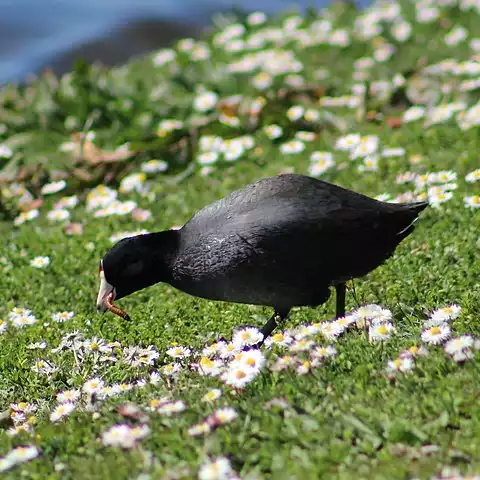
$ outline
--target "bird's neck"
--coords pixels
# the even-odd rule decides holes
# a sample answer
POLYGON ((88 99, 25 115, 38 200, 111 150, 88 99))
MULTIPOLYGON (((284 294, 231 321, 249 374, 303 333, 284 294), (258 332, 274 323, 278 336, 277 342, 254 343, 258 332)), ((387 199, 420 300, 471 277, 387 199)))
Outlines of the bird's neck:
POLYGON ((150 271, 154 275, 159 275, 157 281, 169 281, 171 274, 171 270, 177 252, 179 247, 179 232, 176 230, 168 230, 144 235, 142 235, 142 252, 146 262, 150 263, 150 271))

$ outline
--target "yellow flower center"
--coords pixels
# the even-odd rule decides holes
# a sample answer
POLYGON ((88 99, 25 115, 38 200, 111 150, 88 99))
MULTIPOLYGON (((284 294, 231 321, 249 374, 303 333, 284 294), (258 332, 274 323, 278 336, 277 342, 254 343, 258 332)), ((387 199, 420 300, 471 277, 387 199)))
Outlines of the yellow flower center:
POLYGON ((240 370, 238 370, 235 375, 235 376, 237 379, 241 379, 245 377, 246 377, 246 373, 244 371, 240 370))
POLYGON ((208 358, 206 357, 202 357, 200 361, 200 364, 205 367, 209 367, 210 368, 214 366, 214 362, 208 358))
POLYGON ((440 327, 436 326, 437 327, 432 327, 430 330, 430 334, 434 335, 438 335, 442 332, 441 331, 440 327))
POLYGON ((379 327, 377 331, 378 331, 379 334, 384 335, 388 333, 388 329, 383 325, 379 327))

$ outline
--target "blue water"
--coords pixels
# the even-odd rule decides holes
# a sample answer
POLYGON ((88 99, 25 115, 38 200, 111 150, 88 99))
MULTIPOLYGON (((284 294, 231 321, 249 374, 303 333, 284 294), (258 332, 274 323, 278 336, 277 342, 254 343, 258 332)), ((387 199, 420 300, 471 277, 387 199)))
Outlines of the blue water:
MULTIPOLYGON (((104 39, 108 41, 109 33, 116 28, 134 25, 137 21, 146 20, 172 21, 185 25, 188 33, 188 26, 197 27, 209 24, 212 13, 230 8, 236 3, 229 0, 0 0, 0 84, 7 82, 24 80, 28 74, 37 72, 59 57, 93 40, 104 39)), ((247 11, 261 10, 267 13, 274 13, 294 6, 301 8, 307 6, 322 7, 330 2, 323 0, 301 0, 296 2, 289 0, 243 0, 235 2, 247 11)), ((158 43, 169 43, 164 39, 158 43)), ((153 45, 158 48, 164 45, 153 45)))

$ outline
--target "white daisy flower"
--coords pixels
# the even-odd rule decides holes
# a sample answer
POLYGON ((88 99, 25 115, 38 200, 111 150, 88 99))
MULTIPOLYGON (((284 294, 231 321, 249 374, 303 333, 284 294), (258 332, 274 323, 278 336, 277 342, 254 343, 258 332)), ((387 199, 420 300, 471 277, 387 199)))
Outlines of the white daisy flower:
POLYGON ((41 269, 42 268, 46 268, 50 263, 50 258, 47 256, 38 256, 31 260, 30 264, 32 267, 41 269))
MULTIPOLYGON (((32 425, 28 423, 25 423, 11 427, 5 432, 8 436, 12 437, 16 436, 20 434, 33 434, 34 430, 32 425)), ((2 466, 2 461, 4 461, 4 459, 0 459, 0 471, 3 471, 2 466)))
POLYGON ((302 141, 298 140, 291 140, 282 144, 280 148, 281 153, 286 154, 294 154, 302 152, 305 148, 305 144, 302 141))
POLYGON ((195 110, 201 112, 206 112, 212 110, 215 106, 218 100, 218 95, 215 93, 210 91, 206 91, 199 94, 194 100, 193 105, 195 110))
POLYGON ((15 412, 20 412, 24 414, 30 414, 36 412, 38 408, 35 404, 27 402, 21 402, 17 403, 12 403, 10 404, 10 408, 15 412))
POLYGON ((237 412, 236 412, 234 408, 229 407, 225 407, 216 410, 210 417, 214 423, 220 425, 224 425, 230 423, 239 416, 237 412))
POLYGON ((333 155, 329 152, 313 152, 311 156, 311 163, 308 170, 309 175, 314 176, 320 176, 328 170, 332 168, 336 165, 333 159, 333 155))
POLYGON ((81 391, 74 389, 70 389, 72 390, 67 390, 57 393, 56 398, 58 403, 62 404, 63 403, 74 403, 79 399, 81 395, 81 391))
POLYGON ((146 162, 141 165, 141 171, 148 174, 149 173, 159 173, 164 172, 168 170, 168 164, 166 161, 153 159, 146 162))
POLYGON ((69 320, 73 318, 75 314, 72 311, 68 312, 66 311, 62 311, 64 312, 57 312, 53 314, 52 315, 52 320, 59 323, 63 323, 64 321, 69 320))
POLYGON ((311 323, 313 324, 308 324, 299 326, 298 328, 294 330, 294 334, 295 340, 300 340, 310 336, 317 335, 320 331, 321 327, 319 323, 311 323))
POLYGON ((159 398, 151 399, 149 403, 149 407, 147 407, 147 410, 151 411, 155 411, 161 406, 168 403, 172 403, 169 397, 163 397, 159 398))
POLYGON ((33 315, 18 315, 20 316, 16 316, 11 320, 14 326, 18 328, 21 328, 35 324, 37 321, 36 317, 33 315))
POLYGON ((210 433, 211 429, 209 425, 205 422, 204 423, 196 424, 190 427, 187 431, 187 433, 191 436, 195 436, 193 437, 204 435, 210 433))
POLYGON ((153 62, 155 66, 162 66, 175 60, 177 54, 176 54, 175 50, 174 50, 170 48, 166 48, 161 50, 153 57, 153 62))
POLYGON ((46 184, 41 188, 41 194, 44 195, 53 194, 58 192, 66 188, 67 184, 65 180, 59 180, 59 181, 46 184))
POLYGON ((60 209, 73 208, 77 206, 79 202, 79 200, 78 196, 74 195, 70 196, 62 197, 59 201, 55 203, 54 208, 55 209, 60 209))
POLYGON ((255 370, 250 368, 237 366, 236 368, 231 368, 222 374, 221 379, 224 383, 234 388, 241 389, 243 388, 254 379, 256 375, 255 370))
POLYGON ((232 468, 230 462, 227 458, 223 457, 218 457, 216 458, 207 460, 200 468, 198 475, 198 480, 226 480, 231 479, 235 477, 235 473, 232 468))
POLYGON ((145 222, 150 220, 152 218, 152 214, 151 211, 145 209, 137 208, 132 211, 132 216, 133 220, 141 222, 145 222))
POLYGON ((208 357, 202 357, 198 363, 198 368, 197 370, 200 375, 209 376, 218 376, 224 369, 224 363, 220 360, 213 360, 208 357))
POLYGON ((13 150, 6 145, 4 144, 0 144, 0 157, 7 158, 9 158, 13 156, 13 150))
POLYGON ((31 460, 41 454, 37 447, 33 446, 20 446, 22 447, 17 447, 12 450, 8 452, 6 456, 0 459, 0 472, 6 471, 10 469, 15 466, 31 460))
POLYGON ((18 215, 14 220, 14 226, 18 226, 28 221, 30 221, 36 218, 40 215, 40 211, 37 209, 32 209, 27 212, 23 212, 18 215))
POLYGON ((282 371, 293 366, 297 363, 296 356, 286 355, 285 356, 277 358, 275 362, 271 367, 270 369, 273 371, 282 371))
POLYGON ((218 152, 212 151, 208 151, 210 152, 206 152, 200 153, 197 157, 197 162, 201 165, 209 165, 217 162, 219 157, 219 156, 218 152))
POLYGON ((264 127, 263 130, 268 137, 273 140, 278 138, 282 136, 283 134, 283 130, 280 126, 275 124, 271 124, 264 127))
POLYGON ((174 414, 183 412, 186 408, 186 406, 184 402, 180 400, 176 400, 178 401, 164 403, 157 408, 156 411, 160 414, 166 415, 168 416, 174 414))
POLYGON ((266 362, 266 359, 263 353, 259 350, 251 350, 247 351, 243 351, 239 353, 235 356, 234 361, 231 363, 230 368, 236 368, 236 367, 252 369, 256 372, 262 370, 266 362))
POLYGON ((477 169, 467 174, 465 178, 466 182, 470 183, 474 183, 475 182, 480 181, 480 169, 477 169))
POLYGON ((60 420, 64 417, 68 416, 74 411, 76 407, 74 403, 67 402, 59 405, 54 409, 50 415, 50 421, 54 423, 58 422, 60 420))
POLYGON ((456 182, 457 178, 457 174, 456 172, 451 170, 447 171, 440 171, 428 174, 427 175, 427 182, 428 184, 437 183, 443 183, 456 182))
POLYGON ((322 322, 320 328, 320 332, 324 337, 325 339, 330 340, 336 340, 338 336, 342 334, 343 333, 345 328, 335 322, 322 322))
POLYGON ((468 37, 468 31, 466 28, 459 26, 455 26, 444 38, 445 44, 449 46, 453 46, 457 45, 463 41, 468 37))
POLYGON ((219 388, 215 388, 210 390, 205 394, 204 394, 201 400, 208 403, 213 402, 220 398, 222 396, 222 392, 219 388))
POLYGON ((139 192, 143 192, 145 184, 147 178, 145 172, 140 172, 138 173, 133 173, 128 175, 121 180, 120 185, 119 191, 122 193, 139 192))
POLYGON ((387 373, 395 373, 397 372, 406 373, 410 371, 414 368, 415 364, 411 357, 400 357, 396 359, 388 361, 386 369, 387 373))
POLYGON ((336 348, 331 345, 329 345, 325 347, 323 346, 317 346, 313 349, 311 350, 310 354, 312 358, 323 359, 332 357, 336 356, 337 352, 336 348))
POLYGON ((297 375, 304 375, 310 372, 311 371, 312 365, 310 361, 308 360, 306 360, 302 362, 297 366, 296 371, 297 375))
POLYGON ((397 175, 395 182, 397 184, 402 184, 411 183, 415 182, 417 175, 417 174, 413 172, 408 171, 397 175))
POLYGON ((11 312, 10 311, 8 317, 11 321, 12 320, 16 317, 21 316, 28 316, 33 315, 32 311, 28 309, 18 307, 14 307, 11 312))
POLYGON ((303 339, 295 340, 289 347, 289 351, 294 352, 300 352, 309 351, 315 345, 314 341, 307 338, 301 338, 303 339))
POLYGON ((238 346, 232 342, 227 343, 221 342, 220 350, 219 354, 221 359, 225 359, 224 360, 233 358, 237 353, 242 350, 243 346, 239 344, 238 346))
POLYGON ((304 107, 300 106, 291 106, 287 111, 287 115, 288 119, 292 121, 296 121, 300 119, 304 114, 305 110, 304 107))
POLYGON ((251 346, 255 345, 263 340, 264 336, 257 328, 253 327, 247 327, 245 328, 241 328, 235 331, 232 340, 233 345, 239 350, 246 346, 251 346))
POLYGON ((437 208, 442 204, 447 202, 453 198, 453 192, 449 191, 444 191, 446 192, 434 193, 428 195, 428 200, 430 205, 437 208))
POLYGON ((119 424, 111 427, 102 434, 102 443, 106 446, 115 446, 128 449, 135 447, 138 441, 149 433, 149 427, 145 425, 141 427, 136 427, 138 430, 124 424, 119 424))
POLYGON ((416 10, 416 18, 418 23, 430 23, 434 22, 438 18, 440 14, 440 10, 434 6, 430 6, 423 4, 418 4, 416 10))
POLYGON ((399 42, 404 42, 410 38, 412 30, 412 27, 410 23, 403 21, 394 23, 391 29, 391 33, 394 38, 399 42))
POLYGON ((239 159, 245 152, 245 148, 241 142, 233 140, 229 142, 225 142, 224 147, 224 157, 226 161, 234 161, 239 159))
POLYGON ((47 218, 52 222, 59 222, 68 220, 70 217, 70 213, 68 210, 64 209, 53 209, 55 210, 51 210, 47 215, 47 218))
POLYGON ((429 319, 425 323, 425 327, 437 326, 452 320, 457 319, 461 312, 461 306, 454 304, 452 304, 445 307, 439 308, 434 311, 431 315, 429 319))
POLYGON ((457 361, 462 361, 471 359, 472 357, 471 349, 474 345, 474 339, 469 335, 464 335, 459 337, 454 338, 445 343, 444 348, 445 352, 449 355, 453 357, 457 361))
POLYGON ((8 325, 7 321, 1 320, 0 321, 0 334, 4 333, 7 330, 8 326, 8 325))
POLYGON ((151 384, 155 385, 159 384, 161 380, 161 375, 156 371, 154 371, 150 373, 149 380, 151 384))
MULTIPOLYGON (((159 124, 156 132, 159 137, 164 137, 171 132, 175 130, 179 130, 183 128, 183 122, 179 120, 175 119, 163 119, 159 124)), ((150 173, 166 170, 166 162, 159 161, 155 160, 152 160, 143 165, 147 165, 147 170, 150 170, 150 173), (161 169, 164 168, 164 170, 161 169)), ((142 167, 142 171, 146 172, 142 167)))
POLYGON ((226 345, 226 341, 220 340, 219 341, 212 344, 204 347, 201 354, 204 357, 210 357, 219 356, 222 350, 222 348, 226 345))
POLYGON ((355 160, 353 159, 368 157, 376 153, 378 148, 378 137, 374 136, 366 136, 360 138, 360 141, 357 146, 354 147, 350 154, 350 159, 355 160))
POLYGON ((464 197, 464 202, 466 207, 471 208, 480 208, 480 195, 476 195, 472 196, 468 196, 464 197))
POLYGON ((369 338, 372 342, 388 340, 393 332, 395 331, 393 324, 389 323, 382 323, 378 324, 374 324, 369 330, 369 338))
POLYGON ((369 155, 363 159, 363 163, 358 166, 358 171, 363 172, 375 172, 379 170, 379 166, 378 165, 379 159, 378 155, 369 155))
POLYGON ((352 150, 360 143, 361 137, 359 134, 348 134, 337 139, 336 143, 334 148, 337 150, 346 151, 350 151, 352 150))
POLYGON ((83 392, 84 392, 90 395, 100 392, 100 391, 104 386, 104 382, 99 377, 95 377, 85 382, 82 388, 83 392))
POLYGON ((422 332, 421 337, 422 341, 429 344, 437 345, 442 343, 446 340, 451 336, 451 328, 446 324, 435 326, 427 329, 422 332))
POLYGON ((424 117, 426 111, 424 107, 418 106, 412 106, 403 113, 403 122, 406 123, 412 122, 420 119, 424 117))
POLYGON ((266 14, 262 12, 258 11, 252 13, 247 16, 247 23, 252 26, 256 26, 264 24, 266 22, 267 18, 266 14))
POLYGON ((452 358, 455 362, 460 363, 473 359, 473 353, 471 349, 464 349, 461 351, 457 352, 452 355, 452 358))
POLYGON ((374 325, 377 324, 390 322, 392 319, 392 312, 388 309, 382 308, 380 308, 373 311, 371 316, 369 317, 374 325))
POLYGON ((176 346, 172 347, 166 351, 167 355, 168 355, 174 358, 188 358, 192 353, 190 348, 182 346, 176 346))
POLYGON ((295 133, 295 137, 300 140, 306 142, 310 142, 316 139, 316 135, 314 132, 304 131, 298 131, 295 133))
POLYGON ((289 346, 292 342, 293 340, 291 336, 286 334, 282 332, 277 332, 266 339, 264 344, 266 348, 270 348, 274 345, 277 345, 281 347, 285 347, 289 346))
POLYGON ((347 315, 345 316, 336 318, 332 323, 334 323, 343 331, 353 324, 356 323, 356 319, 357 318, 352 315, 347 315))
POLYGON ((162 367, 162 373, 167 376, 173 376, 180 372, 182 368, 181 364, 173 362, 162 367))
POLYGON ((409 357, 415 358, 418 357, 424 357, 428 356, 429 352, 427 348, 424 346, 418 346, 414 345, 401 352, 399 356, 402 358, 409 357))
POLYGON ((273 83, 273 77, 270 73, 263 71, 264 72, 260 72, 253 77, 251 81, 252 85, 259 90, 264 90, 270 87, 273 83))

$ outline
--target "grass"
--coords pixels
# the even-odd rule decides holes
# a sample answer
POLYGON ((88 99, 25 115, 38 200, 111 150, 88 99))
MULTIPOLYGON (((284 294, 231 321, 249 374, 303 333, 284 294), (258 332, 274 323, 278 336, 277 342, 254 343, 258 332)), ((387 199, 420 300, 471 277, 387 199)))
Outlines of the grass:
MULTIPOLYGON (((193 478, 209 456, 227 456, 241 478, 309 479, 314 478, 366 478, 384 479, 431 478, 448 465, 466 474, 480 473, 480 421, 478 349, 472 360, 458 365, 438 347, 429 347, 429 356, 419 359, 413 372, 390 379, 384 374, 387 362, 418 341, 424 322, 434 309, 454 302, 462 307, 461 315, 451 323, 453 334, 479 336, 480 293, 478 256, 480 221, 478 210, 465 207, 463 197, 478 194, 478 187, 463 180, 478 164, 478 126, 462 130, 453 118, 426 128, 421 120, 390 128, 386 119, 400 116, 412 102, 407 91, 420 78, 430 78, 432 93, 442 83, 452 82, 452 92, 439 94, 436 104, 464 100, 471 107, 478 99, 478 89, 460 94, 457 79, 447 74, 436 80, 423 72, 418 60, 429 66, 450 57, 462 61, 473 57, 467 42, 445 48, 444 35, 458 23, 472 32, 478 16, 455 7, 442 9, 439 20, 431 24, 416 23, 412 3, 401 2, 403 15, 412 22, 413 36, 405 42, 394 42, 385 26, 384 40, 394 43, 398 51, 387 63, 376 62, 369 81, 391 79, 397 72, 406 75, 407 87, 392 88, 384 99, 369 96, 357 110, 321 106, 312 94, 277 94, 284 87, 280 78, 264 93, 268 103, 256 125, 240 114, 241 127, 226 127, 213 113, 202 115, 192 109, 198 81, 222 97, 239 93, 245 101, 260 95, 247 80, 252 74, 227 75, 219 68, 236 55, 213 46, 211 59, 193 63, 182 57, 162 67, 154 67, 150 57, 112 71, 82 67, 60 80, 46 74, 27 87, 8 86, 4 89, 0 117, 6 126, 3 141, 14 153, 0 165, 8 184, 20 180, 42 203, 39 218, 14 228, 11 221, 22 209, 2 188, 3 233, 0 248, 0 316, 6 320, 13 307, 30 308, 38 321, 20 330, 11 324, 0 337, 0 405, 8 414, 9 403, 24 401, 38 404, 33 433, 10 436, 0 431, 0 454, 20 445, 37 445, 40 457, 4 473, 5 478, 193 478), (362 331, 348 332, 334 343, 339 355, 302 377, 293 370, 274 372, 267 368, 241 392, 224 387, 219 380, 184 370, 177 378, 163 377, 159 382, 95 404, 95 414, 82 407, 56 425, 48 420, 58 391, 81 387, 87 379, 98 375, 108 384, 148 379, 150 372, 171 361, 164 352, 176 342, 198 351, 222 335, 229 339, 238 325, 262 325, 271 309, 192 298, 166 285, 158 285, 120 301, 134 320, 130 322, 95 312, 98 262, 111 245, 111 234, 143 228, 156 231, 183 224, 197 209, 256 179, 291 169, 298 173, 308 173, 312 151, 333 151, 337 167, 324 172, 323 179, 372 196, 387 193, 394 197, 412 187, 395 183, 398 174, 412 170, 418 173, 452 170, 459 176, 452 200, 424 211, 416 229, 385 264, 355 284, 355 295, 347 294, 348 309, 375 302, 392 310, 396 332, 387 342, 369 343, 362 331), (117 189, 122 178, 153 157, 168 161, 169 171, 149 178, 153 199, 134 193, 120 194, 122 200, 130 199, 152 212, 152 220, 140 224, 129 216, 94 217, 85 207, 85 196, 91 187, 104 182, 117 189), (171 417, 150 413, 150 433, 134 450, 104 447, 98 439, 109 426, 126 421, 115 409, 127 400, 143 407, 165 395, 185 401, 187 410, 171 417), (153 366, 131 367, 124 362, 102 363, 91 356, 76 360, 72 350, 52 352, 65 334, 74 330, 128 347, 153 345, 160 355, 153 366), (199 137, 210 133, 228 138, 248 133, 254 137, 256 147, 233 163, 218 161, 208 174, 196 163, 199 137), (362 160, 349 161, 347 153, 334 150, 335 141, 345 133, 378 136, 381 147, 402 147, 407 154, 380 160, 377 172, 358 172, 362 160), (78 193, 81 204, 72 211, 72 220, 85 224, 82 235, 66 235, 64 225, 49 222, 45 215, 63 193, 78 193), (235 407, 239 418, 203 437, 193 438, 186 431, 220 406, 235 407), (71 155, 57 149, 77 130, 95 130, 98 153, 71 155), (317 137, 300 154, 280 154, 279 146, 301 129, 317 132, 317 137), (289 107, 300 104, 320 110, 320 122, 306 125, 290 121, 285 114, 289 107), (41 196, 40 187, 58 177, 58 169, 66 172, 67 188, 62 194, 41 196), (106 163, 101 152, 112 150, 129 141, 136 155, 106 163), (184 121, 181 131, 157 135, 158 121, 172 117, 184 121), (59 369, 51 375, 36 374, 31 367, 37 359, 51 360, 59 369), (283 126, 284 138, 272 142, 260 127, 273 123, 283 126), (201 401, 202 396, 212 387, 223 388, 223 396, 212 406, 201 401), (51 320, 52 313, 73 310, 76 316, 62 324, 51 320), (50 266, 36 270, 29 262, 37 256, 50 256, 50 266), (188 177, 178 178, 188 162, 195 166, 188 177), (27 348, 42 339, 48 343, 45 350, 27 348), (267 407, 273 398, 284 398, 283 407, 267 407)), ((302 76, 334 98, 348 93, 352 83, 353 62, 360 57, 371 56, 378 44, 378 40, 357 40, 340 52, 338 47, 322 45, 306 48, 286 43, 305 66, 302 76), (331 76, 319 82, 314 73, 326 67, 331 76)), ((285 328, 334 318, 334 296, 318 309, 294 309, 285 328)), ((350 29, 360 13, 340 2, 330 9, 334 25, 350 29)), ((5 430, 11 426, 7 416, 2 422, 5 430)), ((281 17, 268 22, 282 26, 281 17)), ((316 18, 308 13, 307 24, 316 18)))

